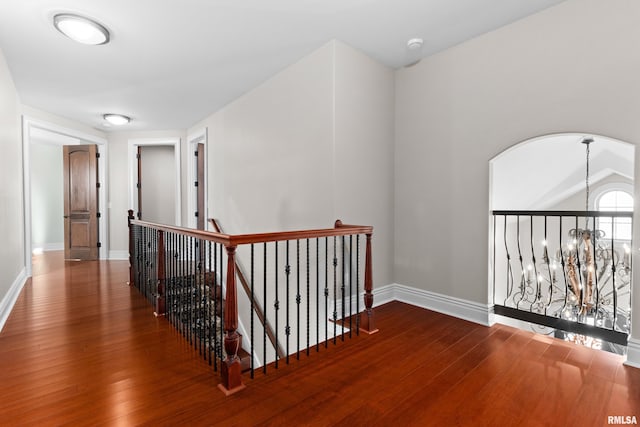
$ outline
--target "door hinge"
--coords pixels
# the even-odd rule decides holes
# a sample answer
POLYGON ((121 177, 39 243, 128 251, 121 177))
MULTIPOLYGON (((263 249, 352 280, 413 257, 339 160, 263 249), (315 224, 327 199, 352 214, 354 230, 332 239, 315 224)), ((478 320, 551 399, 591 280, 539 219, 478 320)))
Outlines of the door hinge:
POLYGON ((141 213, 139 210, 137 213, 137 219, 140 220, 141 218, 141 213))
POLYGON ((198 151, 194 151, 194 156, 198 157, 199 154, 198 151))
POLYGON ((100 158, 100 153, 98 152, 96 152, 96 158, 100 158))
POLYGON ((195 181, 194 184, 195 187, 198 187, 198 181, 195 181))
POLYGON ((196 211, 195 213, 195 217, 199 217, 199 212, 196 211))
POLYGON ((140 153, 137 153, 136 155, 136 159, 140 159, 141 157, 140 153))
POLYGON ((100 248, 101 246, 101 242, 97 242, 97 247, 100 248))
POLYGON ((97 182, 96 184, 96 188, 101 188, 101 183, 97 182))
POLYGON ((97 212, 97 218, 101 218, 101 213, 99 212, 97 212))
POLYGON ((136 186, 139 190, 141 187, 141 183, 137 183, 136 186))

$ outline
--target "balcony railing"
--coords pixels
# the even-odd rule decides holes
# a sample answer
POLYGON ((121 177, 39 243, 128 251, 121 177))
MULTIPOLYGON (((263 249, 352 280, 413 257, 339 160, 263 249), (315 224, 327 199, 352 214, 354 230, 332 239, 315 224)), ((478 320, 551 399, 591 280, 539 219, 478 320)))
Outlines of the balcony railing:
POLYGON ((492 247, 493 269, 493 298, 495 313, 577 335, 586 336, 626 346, 630 327, 631 305, 631 242, 632 212, 572 211, 493 211, 493 243, 492 247))

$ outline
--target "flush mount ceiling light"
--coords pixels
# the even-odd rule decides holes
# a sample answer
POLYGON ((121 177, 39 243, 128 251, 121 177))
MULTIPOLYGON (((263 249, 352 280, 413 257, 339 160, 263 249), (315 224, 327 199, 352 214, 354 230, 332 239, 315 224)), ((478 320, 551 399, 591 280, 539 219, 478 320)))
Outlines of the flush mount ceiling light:
POLYGON ((95 45, 99 45, 108 43, 110 39, 110 35, 108 30, 104 26, 97 22, 88 18, 79 15, 68 13, 54 15, 53 21, 56 29, 71 39, 82 44, 95 45))
POLYGON ((109 113, 111 114, 104 114, 103 116, 104 120, 105 120, 110 123, 117 126, 121 125, 125 125, 131 121, 130 117, 118 114, 113 114, 109 113))

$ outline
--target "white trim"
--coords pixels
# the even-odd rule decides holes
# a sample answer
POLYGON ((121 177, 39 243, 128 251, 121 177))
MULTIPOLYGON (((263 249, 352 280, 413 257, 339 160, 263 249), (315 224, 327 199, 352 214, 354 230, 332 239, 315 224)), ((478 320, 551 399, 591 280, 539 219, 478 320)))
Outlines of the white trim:
POLYGON ((208 229, 208 199, 207 195, 208 171, 208 129, 205 127, 187 135, 188 152, 187 157, 188 180, 187 185, 187 216, 188 220, 186 225, 191 228, 197 228, 196 216, 192 214, 197 210, 197 197, 194 190, 193 184, 197 179, 197 169, 194 164, 194 157, 192 154, 196 149, 198 143, 204 143, 204 184, 204 212, 199 214, 204 215, 205 221, 205 230, 208 229))
POLYGON ((392 284, 374 291, 374 307, 392 301, 398 301, 466 320, 486 326, 491 326, 493 319, 492 306, 436 293, 399 284, 392 284), (376 301, 377 294, 381 297, 382 301, 376 301))
MULTIPOLYGON (((70 138, 69 143, 79 140, 78 144, 84 142, 97 144, 97 150, 100 155, 98 162, 98 178, 101 185, 98 191, 98 197, 99 209, 102 215, 99 221, 99 240, 101 244, 99 251, 99 259, 107 259, 109 245, 108 206, 107 200, 108 188, 107 174, 108 162, 108 152, 107 139, 76 130, 22 115, 23 141, 23 179, 25 232, 24 233, 25 266, 27 278, 32 275, 32 264, 31 257, 33 249, 31 223, 31 175, 30 146, 34 143, 40 143, 43 133, 48 132, 70 138), (34 129, 39 138, 37 142, 32 141, 31 134, 34 129)), ((64 138, 54 138, 53 143, 59 145, 64 138)))
POLYGON ((0 330, 1 332, 13 308, 28 277, 26 273, 26 269, 24 267, 23 269, 16 278, 6 294, 0 303, 0 330))
POLYGON ((395 300, 394 292, 395 284, 391 284, 378 288, 374 288, 372 292, 373 296, 374 296, 373 305, 375 307, 391 302, 395 300))
POLYGON ((61 242, 57 243, 38 243, 34 244, 32 249, 32 253, 38 253, 50 251, 59 251, 64 250, 64 242, 61 242))
POLYGON ((640 368, 640 340, 629 338, 627 346, 627 356, 626 360, 623 364, 636 368, 640 368))
POLYGON ((126 250, 113 250, 109 251, 109 260, 129 260, 129 252, 126 250))
POLYGON ((137 174, 137 166, 136 155, 138 146, 162 146, 166 145, 173 146, 174 150, 175 168, 175 226, 182 226, 181 217, 181 163, 180 150, 181 140, 178 136, 171 138, 154 138, 132 139, 128 139, 128 186, 129 208, 134 211, 134 216, 138 209, 138 202, 135 193, 137 174))

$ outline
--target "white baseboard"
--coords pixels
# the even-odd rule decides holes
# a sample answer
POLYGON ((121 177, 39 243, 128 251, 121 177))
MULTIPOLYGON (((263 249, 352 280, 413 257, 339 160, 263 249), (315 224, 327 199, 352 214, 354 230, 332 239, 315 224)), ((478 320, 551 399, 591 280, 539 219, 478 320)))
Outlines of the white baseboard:
POLYGON ((490 326, 493 322, 493 311, 492 306, 436 293, 424 290, 397 284, 392 284, 374 290, 374 307, 392 301, 398 301, 466 320, 486 326, 490 326))
POLYGON ((627 356, 626 360, 623 364, 636 368, 640 368, 640 341, 632 338, 628 340, 627 349, 627 356))
POLYGON ((27 279, 26 270, 27 269, 23 269, 16 278, 6 294, 0 303, 0 331, 2 330, 21 291, 27 279))
POLYGON ((109 253, 109 259, 112 260, 128 260, 129 258, 129 252, 126 250, 110 250, 109 253))

